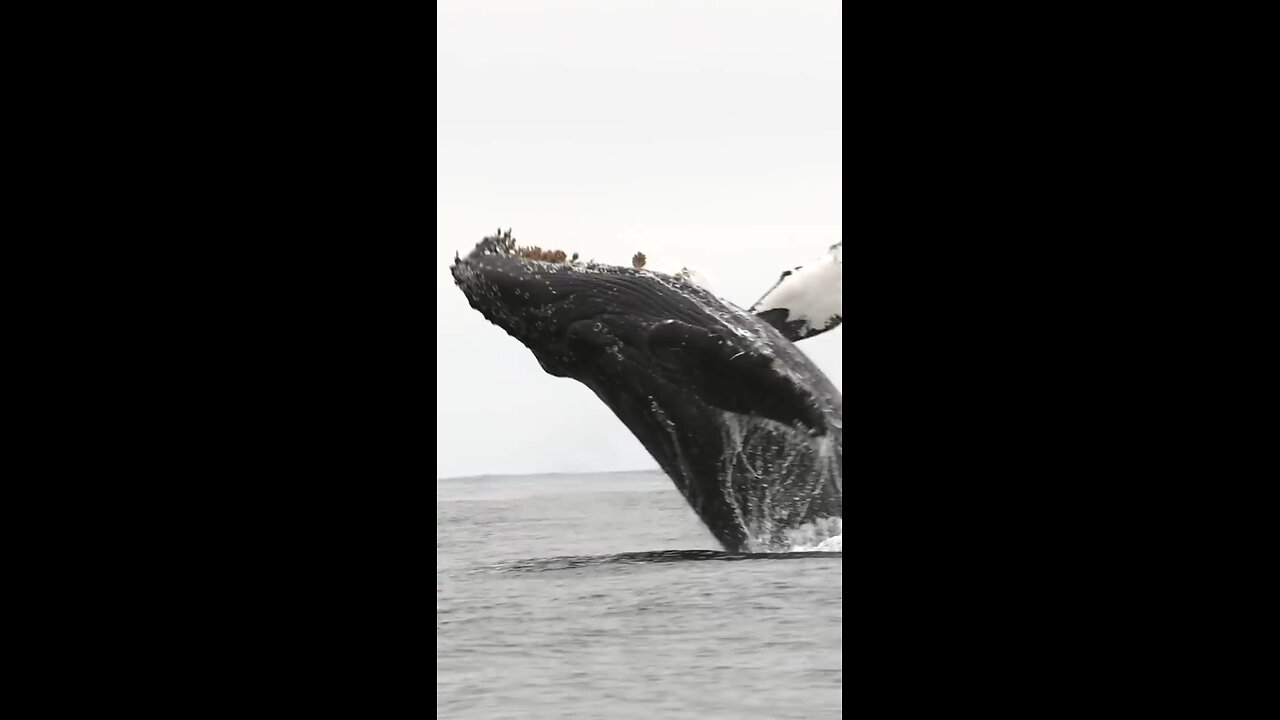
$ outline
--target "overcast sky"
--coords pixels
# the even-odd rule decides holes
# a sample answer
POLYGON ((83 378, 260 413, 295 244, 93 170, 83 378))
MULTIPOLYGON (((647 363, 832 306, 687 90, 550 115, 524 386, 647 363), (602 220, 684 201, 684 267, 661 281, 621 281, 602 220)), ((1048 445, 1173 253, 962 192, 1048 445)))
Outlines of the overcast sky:
MULTIPOLYGON (((519 242, 580 252, 583 257, 625 265, 636 251, 697 269, 720 295, 746 308, 776 281, 780 271, 816 258, 842 239, 842 137, 841 4, 829 0, 713 1, 438 0, 436 301, 438 341, 437 476, 636 469, 657 467, 642 446, 594 394, 578 382, 545 374, 529 351, 470 307, 447 271, 456 250, 465 254, 482 236, 510 226, 519 242)), ((842 388, 842 328, 798 344, 842 388)))

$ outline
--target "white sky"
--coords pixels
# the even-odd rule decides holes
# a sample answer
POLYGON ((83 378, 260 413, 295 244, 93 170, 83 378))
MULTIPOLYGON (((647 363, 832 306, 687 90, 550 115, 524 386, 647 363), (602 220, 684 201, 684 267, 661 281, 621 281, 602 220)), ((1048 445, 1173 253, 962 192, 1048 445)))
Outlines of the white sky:
MULTIPOLYGON (((812 260, 842 238, 842 137, 841 4, 833 0, 719 1, 438 0, 437 75, 437 256, 435 265, 438 339, 437 476, 656 468, 648 453, 603 403, 577 381, 545 375, 530 352, 470 307, 447 271, 457 250, 464 254, 483 236, 511 226, 517 240, 624 265, 637 250, 696 269, 727 299, 746 308, 773 284, 782 270, 812 260)), ((842 328, 798 344, 842 388, 842 328)))

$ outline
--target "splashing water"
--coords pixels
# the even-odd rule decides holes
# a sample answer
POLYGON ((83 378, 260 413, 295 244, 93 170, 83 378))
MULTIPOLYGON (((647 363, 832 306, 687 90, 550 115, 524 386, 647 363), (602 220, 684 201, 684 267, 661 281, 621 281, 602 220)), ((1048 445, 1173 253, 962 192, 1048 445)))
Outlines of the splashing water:
POLYGON ((827 551, 842 552, 842 518, 821 518, 811 523, 807 523, 786 533, 790 548, 790 552, 798 552, 827 551))
POLYGON ((792 548, 792 552, 842 552, 842 534, 823 541, 812 547, 797 546, 792 548))

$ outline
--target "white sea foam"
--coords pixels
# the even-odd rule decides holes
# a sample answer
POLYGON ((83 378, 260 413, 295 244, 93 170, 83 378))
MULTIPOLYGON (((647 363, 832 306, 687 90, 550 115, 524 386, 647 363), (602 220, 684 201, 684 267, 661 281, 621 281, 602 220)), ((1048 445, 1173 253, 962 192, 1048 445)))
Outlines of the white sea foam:
POLYGON ((814 522, 805 524, 786 533, 791 552, 816 551, 842 551, 842 518, 823 518, 814 522))
POLYGON ((812 547, 796 547, 792 548, 792 552, 799 551, 825 551, 842 552, 842 534, 829 538, 812 547))

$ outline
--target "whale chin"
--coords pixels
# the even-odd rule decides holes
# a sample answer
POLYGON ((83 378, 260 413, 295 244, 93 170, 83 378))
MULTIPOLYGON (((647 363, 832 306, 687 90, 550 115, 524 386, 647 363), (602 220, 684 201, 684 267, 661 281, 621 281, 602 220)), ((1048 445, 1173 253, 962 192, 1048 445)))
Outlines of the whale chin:
POLYGON ((456 258, 450 272, 473 308, 527 347, 548 374, 575 379, 590 388, 645 446, 721 544, 729 550, 785 549, 796 530, 824 524, 838 529, 842 510, 842 400, 839 392, 811 361, 766 321, 714 295, 685 277, 631 267, 578 262, 562 252, 518 247, 509 232, 482 239, 470 253, 456 258))

